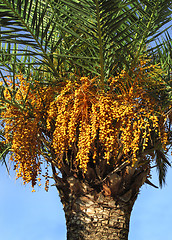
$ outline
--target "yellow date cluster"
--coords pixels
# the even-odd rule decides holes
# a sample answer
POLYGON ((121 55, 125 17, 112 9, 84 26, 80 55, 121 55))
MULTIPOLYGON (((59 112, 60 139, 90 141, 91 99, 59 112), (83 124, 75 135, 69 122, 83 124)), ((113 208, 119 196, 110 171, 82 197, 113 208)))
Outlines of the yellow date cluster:
MULTIPOLYGON (((12 154, 11 159, 15 164, 17 178, 22 177, 24 183, 31 182, 33 187, 40 179, 41 172, 42 140, 42 135, 48 133, 50 146, 55 154, 55 161, 60 169, 63 165, 64 155, 66 156, 66 161, 72 161, 71 165, 85 173, 91 158, 94 164, 98 164, 100 146, 103 153, 103 160, 108 163, 112 162, 117 164, 119 154, 123 154, 123 160, 129 159, 133 165, 138 161, 138 155, 139 151, 143 151, 151 145, 153 131, 159 138, 164 149, 167 143, 167 136, 164 123, 165 118, 159 105, 158 109, 155 100, 149 93, 150 88, 158 87, 161 88, 162 83, 159 77, 162 73, 160 67, 149 64, 145 61, 140 61, 140 63, 128 70, 123 70, 115 76, 109 79, 107 85, 107 89, 100 89, 98 77, 91 79, 87 77, 76 78, 76 81, 66 81, 64 86, 58 89, 54 87, 42 86, 35 82, 33 86, 21 75, 17 76, 18 82, 16 85, 15 102, 13 102, 11 92, 12 85, 9 81, 9 85, 4 92, 4 97, 6 100, 6 109, 2 111, 1 116, 4 120, 6 142, 11 144, 11 148, 12 154), (68 156, 67 151, 75 152, 71 158, 67 159, 68 156)), ((48 187, 48 179, 46 173, 46 190, 48 187)))
POLYGON ((47 108, 49 104, 53 99, 54 94, 51 88, 47 87, 41 88, 38 84, 34 89, 30 89, 31 87, 29 83, 24 79, 22 75, 16 76, 18 83, 16 83, 15 97, 15 101, 12 100, 12 81, 8 80, 8 88, 6 88, 4 92, 4 96, 6 103, 6 108, 1 114, 5 127, 5 133, 6 143, 11 143, 11 150, 12 154, 10 158, 14 163, 17 178, 22 177, 24 184, 30 182, 31 182, 33 188, 36 183, 40 181, 39 177, 41 173, 41 138, 40 140, 41 133, 40 122, 46 122, 46 116, 47 108))

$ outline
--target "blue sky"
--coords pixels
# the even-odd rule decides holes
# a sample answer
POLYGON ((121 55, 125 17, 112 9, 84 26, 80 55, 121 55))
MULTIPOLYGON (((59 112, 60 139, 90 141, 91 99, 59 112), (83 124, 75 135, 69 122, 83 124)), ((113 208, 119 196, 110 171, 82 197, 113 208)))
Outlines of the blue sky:
MULTIPOLYGON (((57 191, 55 187, 51 187, 48 193, 44 191, 43 187, 39 189, 34 193, 31 192, 31 186, 23 186, 20 180, 16 181, 14 176, 9 177, 4 166, 0 167, 0 191, 1 195, 0 200, 0 239, 7 240, 52 240, 56 239, 61 240, 66 240, 66 235, 65 220, 61 202, 60 202, 57 191)), ((162 189, 157 190, 147 185, 143 186, 136 202, 134 206, 131 218, 129 240, 172 240, 172 234, 171 220, 172 212, 172 196, 171 192, 172 188, 172 168, 169 168, 167 176, 167 185, 162 189)), ((154 172, 153 177, 154 183, 157 183, 156 179, 156 175, 154 172)))

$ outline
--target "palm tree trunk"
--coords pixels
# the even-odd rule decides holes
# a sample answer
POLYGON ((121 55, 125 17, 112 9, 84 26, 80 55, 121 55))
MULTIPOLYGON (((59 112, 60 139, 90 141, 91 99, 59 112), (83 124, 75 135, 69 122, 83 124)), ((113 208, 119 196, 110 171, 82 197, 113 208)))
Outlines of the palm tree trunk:
POLYGON ((112 197, 110 189, 106 186, 101 190, 95 187, 91 187, 84 182, 77 179, 73 177, 69 177, 63 184, 56 184, 64 209, 66 219, 67 231, 67 240, 106 240, 110 239, 117 240, 127 240, 128 238, 130 216, 132 209, 134 203, 138 193, 131 194, 131 190, 127 191, 124 195, 116 198, 112 197))
MULTIPOLYGON (((148 169, 135 169, 128 166, 125 170, 126 174, 121 177, 121 176, 114 172, 110 174, 103 180, 94 179, 91 174, 86 176, 88 178, 82 178, 74 175, 64 174, 63 178, 58 177, 54 167, 52 167, 54 179, 63 205, 66 219, 67 231, 67 240, 128 240, 129 227, 131 211, 139 192, 140 187, 143 185, 147 177, 148 169)), ((89 169, 88 173, 92 173, 89 169)))
POLYGON ((101 193, 98 198, 99 199, 94 200, 91 196, 83 196, 77 199, 73 202, 65 206, 64 209, 66 218, 67 230, 67 240, 105 240, 109 239, 118 240, 127 240, 128 238, 129 226, 130 216, 132 205, 128 204, 123 204, 119 202, 115 201, 110 197, 104 197, 101 193))

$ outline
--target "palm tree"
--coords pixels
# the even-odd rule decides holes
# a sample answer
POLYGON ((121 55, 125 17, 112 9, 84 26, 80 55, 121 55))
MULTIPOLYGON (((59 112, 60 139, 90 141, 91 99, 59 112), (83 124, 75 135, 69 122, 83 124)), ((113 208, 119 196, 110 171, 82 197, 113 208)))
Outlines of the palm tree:
POLYGON ((40 174, 45 175, 47 191, 49 179, 48 166, 52 169, 54 180, 64 207, 67 227, 67 239, 117 239, 124 240, 128 239, 129 224, 131 211, 141 186, 145 183, 153 185, 149 179, 153 167, 158 168, 160 187, 165 181, 166 168, 170 164, 167 158, 168 150, 171 146, 171 55, 171 46, 172 42, 168 30, 171 26, 171 1, 165 0, 134 0, 130 1, 108 0, 49 0, 45 1, 35 0, 0 0, 0 71, 2 83, 0 100, 2 128, 1 133, 1 156, 5 163, 5 157, 11 154, 11 159, 14 163, 17 173, 17 177, 23 177, 24 184, 30 182, 33 187, 39 182, 40 174), (45 174, 41 172, 42 161, 47 163, 45 174))

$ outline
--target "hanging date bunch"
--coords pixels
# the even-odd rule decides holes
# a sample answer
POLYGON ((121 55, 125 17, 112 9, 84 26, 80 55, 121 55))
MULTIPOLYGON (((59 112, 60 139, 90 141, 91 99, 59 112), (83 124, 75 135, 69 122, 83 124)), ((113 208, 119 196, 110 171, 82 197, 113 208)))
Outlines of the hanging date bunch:
POLYGON ((163 82, 159 77, 162 72, 158 66, 151 65, 147 66, 147 61, 140 61, 137 67, 133 67, 128 71, 124 70, 108 80, 107 89, 103 90, 99 88, 98 78, 89 79, 88 77, 83 77, 74 82, 69 81, 64 88, 51 104, 48 111, 47 128, 50 132, 54 129, 53 134, 52 145, 56 154, 56 161, 60 169, 64 163, 69 163, 72 169, 79 170, 86 174, 88 163, 99 164, 100 160, 106 161, 107 164, 118 165, 118 160, 123 161, 129 161, 133 166, 138 161, 137 156, 139 152, 143 152, 147 148, 153 143, 153 135, 158 135, 162 146, 166 149, 167 141, 167 136, 165 122, 165 116, 162 109, 156 106, 155 99, 149 93, 150 88, 158 88, 162 90, 163 86, 163 82))
POLYGON ((17 75, 15 81, 15 89, 13 82, 10 78, 6 79, 6 86, 3 92, 3 99, 1 99, 1 104, 6 106, 1 113, 2 124, 4 125, 5 133, 5 143, 11 146, 10 150, 11 154, 10 159, 14 163, 14 167, 16 171, 16 178, 22 177, 24 184, 30 182, 33 188, 37 182, 40 182, 41 166, 42 162, 41 158, 42 152, 41 145, 42 147, 41 138, 42 132, 41 127, 44 122, 46 122, 46 114, 49 104, 53 99, 54 93, 51 87, 41 87, 38 82, 35 82, 34 89, 32 83, 27 82, 23 75, 17 75))
POLYGON ((1 113, 1 117, 5 126, 5 142, 11 144, 11 160, 14 162, 17 174, 17 178, 22 177, 24 183, 31 182, 33 188, 40 181, 41 171, 43 160, 52 163, 62 171, 64 165, 68 165, 70 170, 74 172, 80 172, 83 176, 87 171, 88 164, 98 165, 103 160, 107 165, 116 166, 124 161, 128 161, 133 166, 139 162, 138 155, 142 152, 154 145, 154 137, 157 136, 161 145, 165 149, 168 143, 168 137, 166 129, 166 117, 164 113, 164 109, 156 104, 156 99, 149 94, 149 90, 161 91, 164 87, 164 83, 161 78, 163 74, 159 66, 152 65, 145 60, 141 60, 136 66, 130 68, 130 70, 123 70, 112 77, 108 79, 104 89, 100 89, 99 78, 95 77, 91 79, 88 77, 75 77, 75 80, 65 80, 61 86, 43 86, 38 83, 34 83, 34 87, 21 75, 17 76, 18 81, 15 87, 15 97, 12 98, 12 83, 8 80, 8 87, 4 87, 4 96, 0 103, 5 102, 6 107, 1 113))

